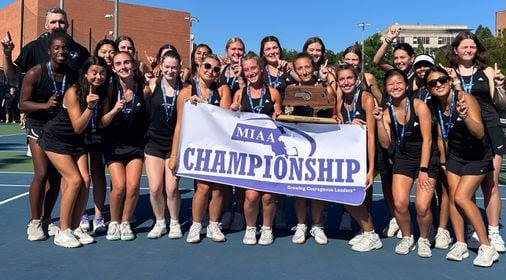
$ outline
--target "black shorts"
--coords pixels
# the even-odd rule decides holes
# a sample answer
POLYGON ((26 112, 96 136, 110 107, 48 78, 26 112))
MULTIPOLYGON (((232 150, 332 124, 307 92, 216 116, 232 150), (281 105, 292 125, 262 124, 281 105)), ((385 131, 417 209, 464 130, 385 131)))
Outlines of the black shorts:
POLYGON ((42 134, 43 126, 41 125, 36 125, 28 121, 25 126, 26 128, 27 137, 36 140, 38 140, 41 134, 42 134))
POLYGON ((106 165, 108 165, 113 162, 118 161, 124 162, 128 162, 134 159, 144 159, 144 153, 143 149, 139 147, 129 146, 112 146, 104 145, 104 149, 103 153, 106 165))
POLYGON ((392 174, 393 160, 392 156, 389 153, 387 149, 383 149, 379 144, 376 145, 375 166, 375 170, 377 170, 380 174, 384 175, 385 174, 392 174))
POLYGON ((164 159, 169 159, 171 155, 171 150, 172 146, 170 145, 166 145, 162 146, 153 141, 149 141, 145 146, 144 149, 144 153, 148 155, 153 156, 164 159))
MULTIPOLYGON (((394 163, 392 169, 392 174, 401 174, 409 177, 414 180, 417 178, 420 166, 420 159, 415 159, 400 155, 398 152, 395 157, 394 163)), ((429 177, 437 180, 439 176, 440 170, 439 156, 431 156, 428 166, 429 171, 428 172, 429 177)))
POLYGON ((447 161, 446 166, 447 171, 451 172, 459 176, 470 175, 483 175, 493 171, 494 170, 493 165, 492 159, 483 160, 467 161, 459 161, 453 158, 449 158, 447 161))
POLYGON ((506 154, 505 140, 503 132, 500 126, 495 126, 491 127, 485 127, 486 132, 490 140, 491 145, 492 149, 494 155, 500 155, 502 156, 505 152, 506 154))

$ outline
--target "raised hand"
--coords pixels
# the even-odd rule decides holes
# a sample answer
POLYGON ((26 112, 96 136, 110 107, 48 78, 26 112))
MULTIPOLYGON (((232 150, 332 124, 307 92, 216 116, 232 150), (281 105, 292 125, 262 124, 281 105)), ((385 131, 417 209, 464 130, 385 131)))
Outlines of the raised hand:
POLYGON ((381 121, 383 118, 383 110, 379 105, 376 99, 374 99, 374 104, 373 115, 376 121, 381 121))
POLYGON ((325 81, 327 80, 329 72, 329 68, 327 67, 328 61, 328 59, 326 59, 324 64, 320 66, 319 73, 320 80, 325 81))
POLYGON ((13 50, 15 46, 13 42, 9 31, 7 34, 0 42, 2 44, 4 55, 9 56, 12 54, 12 50, 13 50))
POLYGON ((504 75, 498 67, 497 63, 495 63, 494 66, 494 82, 496 87, 501 87, 504 85, 505 77, 504 75))
POLYGON ((459 99, 457 102, 456 106, 457 112, 462 120, 464 120, 467 118, 468 112, 468 105, 466 102, 463 94, 461 94, 460 96, 459 94, 459 99))

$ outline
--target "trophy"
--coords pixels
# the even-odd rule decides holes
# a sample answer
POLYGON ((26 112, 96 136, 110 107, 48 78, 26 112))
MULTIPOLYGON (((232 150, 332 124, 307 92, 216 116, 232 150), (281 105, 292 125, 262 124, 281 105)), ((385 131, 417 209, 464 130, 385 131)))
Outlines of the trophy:
POLYGON ((284 112, 276 119, 280 121, 291 122, 331 123, 338 123, 334 118, 317 117, 317 113, 322 110, 328 109, 332 109, 335 107, 336 97, 326 92, 326 87, 318 86, 307 86, 291 85, 286 88, 283 102, 284 112), (313 117, 303 116, 299 116, 293 115, 294 107, 297 106, 310 106, 313 110, 313 117))

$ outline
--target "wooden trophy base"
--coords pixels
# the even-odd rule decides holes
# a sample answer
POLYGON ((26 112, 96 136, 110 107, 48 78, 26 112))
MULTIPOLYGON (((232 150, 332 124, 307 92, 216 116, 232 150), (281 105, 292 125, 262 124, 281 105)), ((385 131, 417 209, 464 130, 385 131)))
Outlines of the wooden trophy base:
POLYGON ((290 115, 282 114, 277 117, 277 121, 290 122, 297 122, 312 123, 333 124, 337 124, 337 123, 336 119, 332 118, 314 117, 310 117, 302 116, 290 115))

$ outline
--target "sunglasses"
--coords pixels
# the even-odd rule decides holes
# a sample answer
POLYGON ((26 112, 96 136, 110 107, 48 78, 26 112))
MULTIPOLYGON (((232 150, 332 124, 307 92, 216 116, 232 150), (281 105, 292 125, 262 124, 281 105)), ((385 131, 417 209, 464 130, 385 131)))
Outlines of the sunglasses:
POLYGON ((204 69, 208 70, 213 69, 211 70, 215 73, 220 73, 221 69, 219 66, 214 66, 213 68, 212 64, 208 63, 203 63, 203 65, 204 69))
POLYGON ((431 88, 436 87, 438 82, 441 84, 444 84, 448 82, 450 78, 447 76, 442 76, 436 79, 432 80, 431 80, 427 82, 427 87, 431 88))

